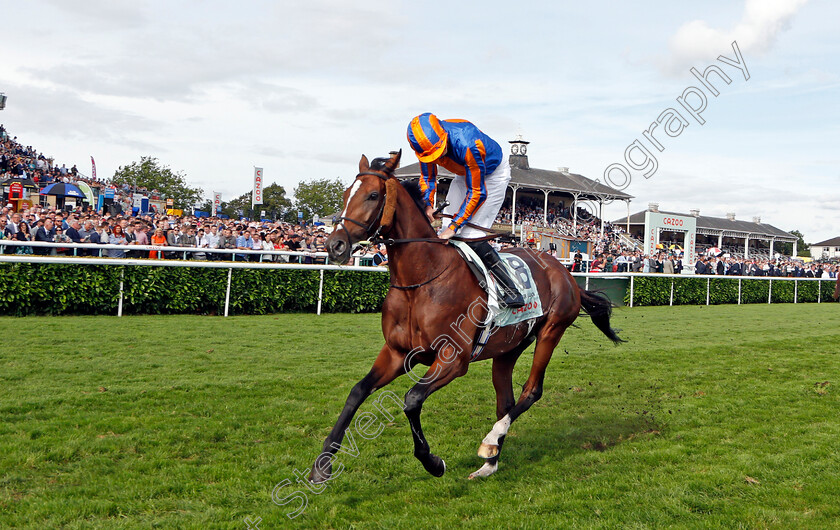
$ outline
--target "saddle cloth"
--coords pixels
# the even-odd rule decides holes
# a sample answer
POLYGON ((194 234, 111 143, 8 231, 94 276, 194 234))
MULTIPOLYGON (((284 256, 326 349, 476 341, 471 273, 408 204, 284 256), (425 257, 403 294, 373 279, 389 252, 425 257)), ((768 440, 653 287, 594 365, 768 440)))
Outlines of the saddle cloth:
POLYGON ((493 327, 502 327, 542 317, 543 312, 536 284, 530 269, 522 259, 515 255, 507 253, 500 253, 501 261, 510 277, 514 280, 525 300, 525 306, 513 309, 500 307, 499 300, 501 292, 501 287, 474 251, 467 243, 450 239, 450 244, 454 246, 464 258, 488 295, 488 316, 484 324, 486 329, 493 327))

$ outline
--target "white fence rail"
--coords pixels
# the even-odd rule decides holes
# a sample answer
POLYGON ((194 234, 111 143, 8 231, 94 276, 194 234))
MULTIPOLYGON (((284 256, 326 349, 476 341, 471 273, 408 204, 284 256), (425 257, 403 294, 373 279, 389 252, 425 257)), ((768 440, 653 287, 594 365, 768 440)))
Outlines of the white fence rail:
MULTIPOLYGON (((79 257, 0 254, 0 263, 21 263, 130 266, 200 268, 228 269, 224 315, 228 317, 232 269, 318 270, 320 274, 316 314, 320 315, 324 282, 324 271, 353 271, 377 273, 387 272, 387 268, 370 266, 286 263, 282 262, 211 261, 156 259, 79 257)), ((834 278, 811 278, 693 275, 649 273, 572 273, 572 276, 585 278, 584 289, 590 289, 590 279, 629 281, 629 306, 633 308, 635 299, 635 279, 640 277, 671 278, 669 305, 674 306, 674 290, 676 280, 706 279, 706 305, 710 305, 713 282, 738 281, 738 305, 742 303, 742 282, 756 280, 769 282, 767 304, 772 303, 772 287, 774 282, 794 282, 794 303, 798 303, 799 282, 818 282, 817 303, 823 302, 821 282, 836 282, 834 278)), ((299 256, 327 256, 323 253, 283 251, 217 250, 216 252, 264 254, 299 256)), ((205 251, 209 249, 134 245, 127 248, 134 250, 149 250, 205 251)), ((111 248, 126 249, 126 245, 77 244, 77 248, 111 248)), ((34 246, 68 248, 71 244, 34 242, 24 242, 34 246)), ((117 315, 122 316, 123 294, 123 284, 121 280, 117 315)), ((0 245, 22 243, 2 240, 0 245)))

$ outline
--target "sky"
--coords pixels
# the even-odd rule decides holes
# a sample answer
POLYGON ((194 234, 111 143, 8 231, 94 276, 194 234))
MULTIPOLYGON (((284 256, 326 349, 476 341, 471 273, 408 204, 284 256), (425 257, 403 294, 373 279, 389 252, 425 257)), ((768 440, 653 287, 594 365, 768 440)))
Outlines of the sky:
MULTIPOLYGON (((689 2, 645 1, 411 2, 399 0, 214 1, 0 0, 5 21, 0 50, 0 90, 9 98, 0 120, 22 142, 90 175, 90 156, 96 157, 98 177, 111 177, 117 168, 150 155, 185 175, 190 183, 227 200, 251 190, 254 166, 264 167, 266 183, 277 182, 290 193, 300 180, 338 177, 350 185, 362 153, 372 158, 402 148, 406 165, 415 161, 404 134, 411 117, 424 112, 470 120, 503 145, 520 134, 529 142, 529 165, 549 170, 561 167, 603 182, 605 170, 617 162, 628 168, 629 182, 612 173, 612 182, 634 197, 634 213, 657 201, 663 210, 721 216, 733 211, 740 220, 754 217, 785 230, 799 229, 810 243, 840 235, 840 35, 840 2, 829 0, 765 0, 689 2), (704 89, 689 69, 717 65, 732 82, 709 75, 719 95, 707 93, 702 126, 676 101, 687 88, 704 89), (655 130, 661 153, 642 134, 670 107, 683 114, 688 124, 673 138, 655 130), (624 152, 637 140, 656 158, 656 171, 631 169, 624 152), (735 41, 748 74, 717 58, 738 59, 731 42, 735 41)), ((607 205, 607 220, 625 215, 625 203, 607 205)), ((643 152, 636 148, 630 158, 642 168, 643 152)), ((688 95, 686 104, 698 105, 699 97, 688 95)))

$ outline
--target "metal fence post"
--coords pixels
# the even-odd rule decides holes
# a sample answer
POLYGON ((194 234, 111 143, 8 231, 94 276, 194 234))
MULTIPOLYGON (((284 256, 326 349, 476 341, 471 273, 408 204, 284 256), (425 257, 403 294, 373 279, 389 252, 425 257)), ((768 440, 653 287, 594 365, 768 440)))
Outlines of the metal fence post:
POLYGON ((797 300, 798 296, 798 280, 794 279, 794 302, 795 304, 799 302, 797 300))
POLYGON ((585 290, 589 291, 589 282, 590 278, 591 277, 587 276, 585 278, 585 290))
POLYGON ((710 278, 707 278, 707 289, 706 304, 707 306, 710 305, 710 278))
POLYGON ((226 290, 225 305, 224 316, 228 318, 229 310, 229 304, 231 284, 232 268, 229 268, 228 271, 227 285, 226 290))
POLYGON ((772 302, 772 279, 769 280, 768 293, 768 304, 771 304, 772 302))
POLYGON ((322 296, 323 292, 324 276, 324 271, 322 268, 320 271, 319 289, 318 292, 317 313, 315 314, 319 315, 321 314, 322 296))
POLYGON ((738 305, 741 305, 742 284, 742 280, 740 277, 738 280, 738 305))
POLYGON ((125 268, 121 266, 120 286, 118 306, 118 312, 117 316, 120 317, 122 316, 123 308, 123 304, 124 282, 124 272, 125 268))
POLYGON ((673 306, 674 288, 674 281, 673 277, 671 281, 670 292, 670 297, 669 306, 673 306))
POLYGON ((818 303, 821 303, 821 279, 817 281, 818 287, 818 303))
POLYGON ((633 308, 634 294, 634 277, 632 274, 630 277, 630 302, 629 307, 633 308))

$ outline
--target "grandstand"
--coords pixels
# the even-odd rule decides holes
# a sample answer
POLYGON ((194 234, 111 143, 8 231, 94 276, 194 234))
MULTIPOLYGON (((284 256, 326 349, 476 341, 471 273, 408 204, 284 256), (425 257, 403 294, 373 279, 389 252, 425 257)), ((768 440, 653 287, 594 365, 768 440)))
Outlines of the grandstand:
MULTIPOLYGON (((700 215, 700 210, 692 209, 689 214, 663 211, 661 213, 675 215, 692 216, 697 219, 697 241, 696 246, 699 254, 710 248, 718 248, 736 258, 749 259, 772 259, 778 250, 775 243, 793 243, 793 256, 796 256, 798 237, 767 223, 762 223, 760 217, 755 217, 750 221, 738 220, 733 212, 723 218, 700 215)), ((617 219, 612 223, 629 227, 629 235, 640 248, 645 228, 645 209, 626 217, 617 219)), ((664 244, 674 243, 682 239, 677 233, 662 232, 662 240, 664 244)), ((658 204, 652 202, 647 210, 660 212, 658 204)))
MULTIPOLYGON (((572 237, 578 237, 578 229, 580 225, 596 222, 602 234, 604 227, 600 213, 605 202, 618 200, 627 202, 628 214, 631 195, 597 182, 582 175, 570 172, 568 167, 561 167, 556 170, 532 168, 529 163, 527 152, 529 143, 520 137, 510 141, 511 149, 509 160, 511 167, 511 178, 506 196, 495 229, 517 235, 522 223, 554 228, 560 233, 572 237)), ((444 199, 454 175, 443 167, 438 167, 437 203, 444 199)), ((421 174, 419 162, 401 167, 394 173, 399 180, 419 178, 421 174)))

